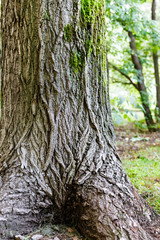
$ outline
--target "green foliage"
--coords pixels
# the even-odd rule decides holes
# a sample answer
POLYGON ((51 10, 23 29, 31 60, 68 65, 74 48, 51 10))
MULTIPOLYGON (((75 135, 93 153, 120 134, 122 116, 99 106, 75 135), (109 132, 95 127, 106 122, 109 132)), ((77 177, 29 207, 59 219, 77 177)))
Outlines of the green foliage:
MULTIPOLYGON (((125 124, 129 122, 135 122, 133 121, 139 122, 142 117, 143 113, 142 115, 143 108, 139 101, 139 97, 138 97, 134 94, 130 94, 132 95, 128 96, 127 93, 128 92, 122 91, 122 93, 118 95, 120 96, 116 96, 114 93, 115 90, 116 94, 117 92, 117 88, 113 88, 114 90, 114 91, 112 89, 110 99, 110 100, 112 111, 112 117, 115 124, 118 125, 125 124)), ((121 88, 117 87, 119 88, 119 91, 121 91, 121 88)), ((112 88, 111 86, 111 90, 112 88)))
MULTIPOLYGON (((140 1, 132 0, 133 1, 125 0, 106 0, 106 14, 107 16, 113 24, 122 26, 124 30, 129 31, 130 31, 136 36, 136 40, 138 37, 139 43, 143 44, 144 39, 145 40, 150 40, 154 39, 156 45, 157 44, 159 48, 160 46, 160 42, 159 44, 160 36, 160 27, 156 21, 151 21, 153 20, 148 19, 144 12, 140 9, 141 3, 140 5, 140 1)), ((151 43, 152 45, 152 40, 151 43)))
POLYGON ((132 113, 126 109, 125 108, 124 102, 126 102, 126 98, 124 97, 115 97, 110 100, 112 109, 112 114, 113 120, 116 125, 120 125, 121 124, 126 120, 130 122, 131 122, 131 117, 132 113))
MULTIPOLYGON (((152 53, 160 50, 160 27, 157 22, 151 20, 151 13, 149 13, 149 17, 142 10, 142 3, 147 1, 129 0, 106 0, 106 5, 107 29, 107 44, 109 53, 108 55, 109 61, 119 69, 131 79, 134 84, 140 83, 139 72, 135 68, 132 62, 131 56, 133 52, 131 50, 129 46, 130 39, 128 35, 128 31, 132 32, 136 40, 137 54, 142 65, 143 69, 143 73, 147 90, 149 94, 149 101, 147 96, 141 92, 141 97, 137 98, 137 108, 144 112, 141 102, 145 103, 150 105, 150 107, 155 109, 156 104, 155 103, 156 99, 154 79, 154 70, 152 57, 152 53)), ((110 71, 110 78, 113 83, 118 82, 123 82, 124 89, 128 89, 128 93, 129 95, 133 94, 137 95, 136 90, 133 85, 129 85, 130 81, 112 68, 110 71)), ((151 6, 149 6, 149 11, 151 11, 151 6)))
POLYGON ((136 129, 144 131, 147 131, 147 128, 146 123, 144 119, 138 121, 134 121, 134 125, 136 129))
POLYGON ((109 30, 112 38, 112 32, 113 28, 118 30, 113 33, 117 35, 117 39, 121 40, 125 38, 125 41, 129 41, 128 37, 125 31, 131 31, 136 38, 136 46, 138 50, 138 54, 142 63, 146 62, 146 55, 150 55, 151 51, 156 51, 160 49, 160 27, 157 21, 154 21, 149 18, 145 14, 141 9, 142 1, 138 1, 134 0, 131 1, 127 0, 106 0, 106 14, 108 21, 109 24, 111 24, 112 28, 108 27, 108 32, 109 30), (122 29, 119 32, 118 29, 122 29))
POLYGON ((158 23, 158 22, 148 19, 144 12, 140 9, 141 5, 138 1, 132 0, 134 1, 120 0, 106 0, 106 14, 108 21, 109 24, 111 24, 112 28, 108 27, 108 31, 110 31, 111 38, 113 38, 112 36, 112 32, 113 28, 118 31, 114 31, 114 34, 116 34, 119 41, 123 40, 123 42, 129 41, 127 31, 131 31, 135 37, 136 39, 136 46, 138 50, 138 55, 141 61, 141 63, 145 63, 147 55, 150 56, 151 51, 156 51, 160 49, 160 27, 158 23), (120 31, 117 29, 121 29, 120 31))
POLYGON ((160 186, 160 147, 150 147, 148 148, 137 153, 138 152, 132 152, 128 160, 128 157, 123 160, 122 161, 124 168, 131 180, 133 184, 138 190, 138 191, 146 200, 152 207, 154 207, 157 212, 160 213, 160 194, 159 196, 160 186), (131 158, 132 160, 129 159, 131 158))

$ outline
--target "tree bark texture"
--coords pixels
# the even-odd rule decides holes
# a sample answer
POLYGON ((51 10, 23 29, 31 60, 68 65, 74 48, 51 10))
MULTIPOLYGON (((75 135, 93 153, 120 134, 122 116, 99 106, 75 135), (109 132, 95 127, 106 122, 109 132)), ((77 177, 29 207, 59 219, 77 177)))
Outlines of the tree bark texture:
POLYGON ((134 65, 135 69, 137 72, 138 81, 137 84, 137 88, 140 94, 140 96, 143 108, 143 111, 145 118, 146 123, 149 130, 149 131, 153 131, 153 127, 154 123, 152 116, 152 115, 149 104, 149 96, 145 85, 144 78, 143 74, 142 65, 138 56, 138 52, 137 51, 135 38, 132 32, 129 31, 128 33, 130 40, 130 47, 133 52, 132 53, 131 58, 132 56, 132 61, 134 65))
MULTIPOLYGON (((160 82, 159 65, 159 59, 157 50, 154 50, 153 55, 154 72, 155 77, 156 89, 156 110, 155 110, 157 122, 160 122, 160 82)), ((152 7, 151 14, 152 20, 156 21, 156 0, 153 0, 152 3, 152 7)), ((154 44, 154 38, 153 40, 153 46, 154 44)))
POLYGON ((2 0, 2 111, 1 128, 0 191, 0 232, 3 239, 9 239, 18 232, 25 233, 45 222, 74 222, 82 233, 90 239, 111 240, 109 239, 144 240, 157 239, 157 235, 149 235, 146 228, 159 218, 157 214, 145 204, 131 184, 122 168, 121 163, 114 144, 114 134, 109 103, 106 64, 106 50, 104 42, 105 36, 105 16, 104 1, 42 0, 20 0, 2 0))

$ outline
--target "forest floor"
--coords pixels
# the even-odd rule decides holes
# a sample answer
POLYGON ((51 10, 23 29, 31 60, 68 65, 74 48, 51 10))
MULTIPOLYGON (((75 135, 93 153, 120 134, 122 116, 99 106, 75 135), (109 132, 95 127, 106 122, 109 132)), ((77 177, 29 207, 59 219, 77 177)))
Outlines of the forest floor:
POLYGON ((133 155, 129 153, 133 152, 137 152, 143 149, 150 148, 148 147, 153 147, 153 148, 157 146, 160 147, 160 131, 149 133, 151 132, 135 129, 135 128, 131 123, 130 125, 124 126, 119 126, 115 127, 116 137, 116 143, 118 150, 119 154, 121 158, 129 156, 133 157, 133 155))
MULTIPOLYGON (((130 179, 133 185, 137 188, 138 192, 146 201, 150 206, 154 208, 157 213, 160 214, 160 131, 149 133, 149 132, 136 129, 131 123, 130 125, 118 127, 115 128, 116 136, 116 144, 118 152, 122 161, 123 167, 130 179)), ((160 220, 156 221, 153 225, 148 228, 148 230, 154 238, 160 240, 160 220)))
MULTIPOLYGON (((151 133, 145 132, 141 132, 137 130, 131 125, 127 126, 115 127, 116 137, 116 143, 119 154, 125 169, 130 178, 133 183, 138 189, 139 193, 152 205, 160 214, 160 150, 160 132, 155 132, 151 133), (147 171, 152 172, 150 169, 156 169, 156 172, 153 170, 152 177, 147 178, 148 174, 147 171), (145 171, 140 170, 145 166, 145 171), (136 180, 139 178, 139 181, 136 180), (153 166, 149 165, 152 164, 153 166)), ((73 228, 62 225, 50 225, 37 230, 37 231, 26 236, 16 236, 15 240, 86 240, 73 228)), ((153 229, 150 229, 151 232, 155 231, 155 229, 160 230, 160 226, 154 227, 153 225, 153 229)))
POLYGON ((19 235, 18 234, 15 238, 15 240, 86 240, 75 230, 77 229, 73 228, 63 225, 46 225, 41 228, 37 229, 37 231, 31 233, 25 236, 19 235))
POLYGON ((160 132, 154 132, 150 133, 145 131, 141 132, 135 129, 132 124, 127 127, 127 130, 125 126, 116 128, 116 137, 117 135, 116 143, 119 154, 121 158, 123 167, 130 179, 132 183, 137 189, 140 195, 155 209, 158 214, 160 214, 160 132))

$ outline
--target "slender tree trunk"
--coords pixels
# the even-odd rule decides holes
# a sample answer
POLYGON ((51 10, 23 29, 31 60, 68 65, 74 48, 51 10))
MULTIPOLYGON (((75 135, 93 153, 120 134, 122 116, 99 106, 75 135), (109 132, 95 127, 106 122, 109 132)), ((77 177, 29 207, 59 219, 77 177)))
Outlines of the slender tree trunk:
POLYGON ((0 174, 0 231, 2 239, 9 239, 17 232, 25 233, 45 222, 73 221, 81 232, 90 239, 104 240, 119 239, 146 240, 157 239, 157 234, 150 234, 148 228, 160 218, 141 198, 133 187, 122 169, 121 163, 114 144, 114 135, 109 103, 106 64, 106 49, 104 45, 105 35, 105 2, 101 0, 94 1, 52 0, 8 1, 2 0, 2 116, 0 174))
MULTIPOLYGON (((156 88, 156 106, 155 113, 157 121, 158 122, 160 122, 160 82, 159 65, 158 54, 157 50, 154 50, 153 55, 154 72, 155 76, 156 88)), ((152 20, 156 20, 156 0, 152 0, 152 5, 151 16, 152 20)), ((153 39, 153 43, 154 45, 154 41, 153 39)))
POLYGON ((140 94, 142 104, 143 108, 143 111, 145 118, 146 123, 149 130, 149 131, 153 131, 153 127, 154 123, 152 116, 152 114, 149 105, 149 98, 145 84, 144 79, 142 68, 142 65, 138 56, 136 45, 135 38, 132 33, 133 32, 128 32, 128 33, 130 40, 130 47, 133 52, 131 56, 132 57, 132 61, 134 65, 134 66, 138 73, 137 74, 138 80, 137 87, 140 94))

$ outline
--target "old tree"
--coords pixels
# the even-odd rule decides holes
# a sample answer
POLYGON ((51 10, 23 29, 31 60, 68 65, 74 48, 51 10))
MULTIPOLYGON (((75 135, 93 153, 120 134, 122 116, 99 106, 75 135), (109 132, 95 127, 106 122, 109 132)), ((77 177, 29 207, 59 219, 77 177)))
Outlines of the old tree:
POLYGON ((74 223, 80 232, 89 239, 104 240, 116 240, 120 239, 145 240, 157 239, 156 234, 150 230, 159 217, 156 213, 145 204, 129 181, 122 168, 114 143, 114 135, 109 104, 106 65, 105 30, 105 4, 103 0, 2 0, 2 104, 0 162, 0 230, 2 239, 10 239, 12 234, 25 233, 43 223, 54 222, 63 222, 74 223))

